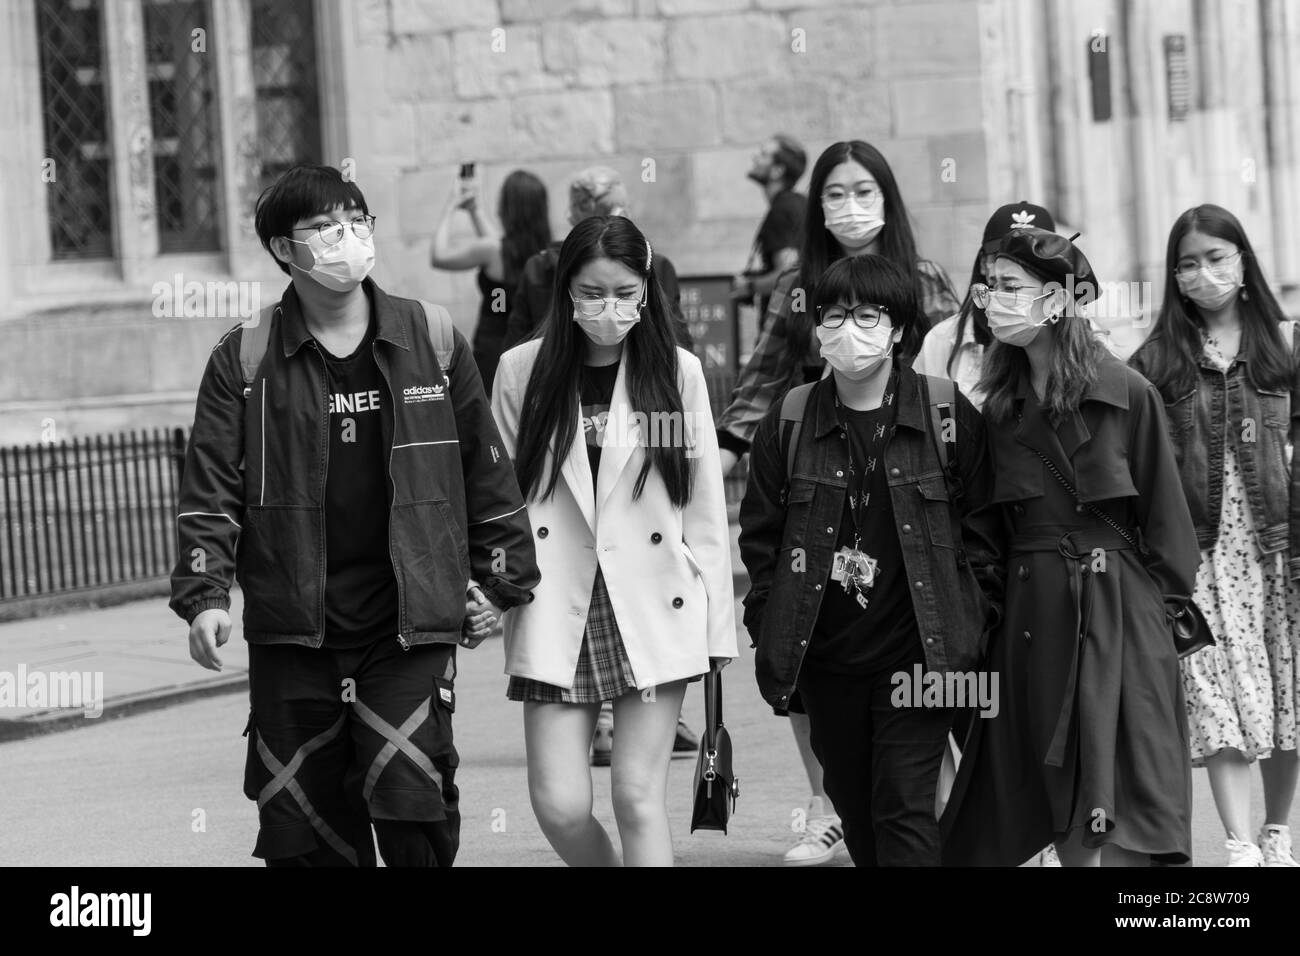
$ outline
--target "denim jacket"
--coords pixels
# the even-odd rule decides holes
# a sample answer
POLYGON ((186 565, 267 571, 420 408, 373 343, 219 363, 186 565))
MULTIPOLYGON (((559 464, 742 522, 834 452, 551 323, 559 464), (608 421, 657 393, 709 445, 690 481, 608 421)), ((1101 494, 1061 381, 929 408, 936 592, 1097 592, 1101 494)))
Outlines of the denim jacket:
MULTIPOLYGON (((957 394, 955 470, 960 487, 948 488, 930 431, 930 413, 923 379, 909 367, 900 366, 895 432, 887 440, 884 457, 894 516, 928 670, 945 672, 969 669, 982 657, 984 635, 1000 616, 1004 573, 1000 556, 1002 525, 998 511, 985 507, 992 489, 992 473, 983 420, 965 396, 957 394)), ((764 417, 755 433, 748 486, 741 506, 739 546, 752 585, 744 601, 744 623, 756 647, 756 671, 761 693, 777 713, 786 712, 827 585, 847 491, 848 443, 834 408, 834 376, 829 376, 815 385, 810 395, 786 502, 783 498, 787 464, 780 445, 780 402, 764 417)))
MULTIPOLYGON (((1256 389, 1247 375, 1247 357, 1239 354, 1224 373, 1203 355, 1199 360, 1197 387, 1165 405, 1184 492, 1194 521, 1199 549, 1212 549, 1218 538, 1227 442, 1231 442, 1243 473, 1256 541, 1262 553, 1271 554, 1289 549, 1288 574, 1292 580, 1300 578, 1300 470, 1290 468, 1291 448, 1300 429, 1300 334, 1293 341, 1290 384, 1281 389, 1256 389)), ((1132 360, 1133 367, 1142 372, 1147 349, 1139 350, 1132 360)))

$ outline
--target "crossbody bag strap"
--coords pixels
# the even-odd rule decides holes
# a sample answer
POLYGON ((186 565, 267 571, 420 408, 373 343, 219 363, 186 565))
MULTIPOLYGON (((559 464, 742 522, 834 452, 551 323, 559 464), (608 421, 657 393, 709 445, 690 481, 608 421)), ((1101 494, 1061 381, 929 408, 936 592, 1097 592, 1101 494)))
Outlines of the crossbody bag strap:
POLYGON ((1034 448, 1035 452, 1055 478, 1072 497, 1092 514, 1107 525, 1118 534, 1136 550, 1140 552, 1144 551, 1133 532, 1122 525, 1111 516, 1090 502, 1081 502, 1075 489, 1056 466, 1054 462, 1040 451, 1034 448))

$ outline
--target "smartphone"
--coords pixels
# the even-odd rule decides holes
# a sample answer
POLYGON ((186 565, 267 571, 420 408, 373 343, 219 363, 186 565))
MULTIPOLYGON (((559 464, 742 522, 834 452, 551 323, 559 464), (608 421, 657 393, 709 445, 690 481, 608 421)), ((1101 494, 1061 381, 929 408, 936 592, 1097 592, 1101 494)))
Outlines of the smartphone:
POLYGON ((460 164, 459 178, 463 180, 473 179, 475 172, 475 163, 471 162, 460 164))

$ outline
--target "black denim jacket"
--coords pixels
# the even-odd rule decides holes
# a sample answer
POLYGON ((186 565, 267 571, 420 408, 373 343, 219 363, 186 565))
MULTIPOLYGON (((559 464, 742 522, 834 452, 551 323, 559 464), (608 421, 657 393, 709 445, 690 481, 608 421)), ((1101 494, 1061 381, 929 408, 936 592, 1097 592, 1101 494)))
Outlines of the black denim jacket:
MULTIPOLYGON (((1257 543, 1262 553, 1270 554, 1289 549, 1288 574, 1291 579, 1300 578, 1300 470, 1290 467, 1291 448, 1300 430, 1300 335, 1295 336, 1292 351, 1292 377, 1286 388, 1275 390, 1258 389, 1249 381, 1246 356, 1238 356, 1224 373, 1203 356, 1199 362, 1197 387, 1166 406, 1170 431, 1184 491, 1195 526, 1198 545, 1202 550, 1213 548, 1219 533, 1226 443, 1231 441, 1241 467, 1257 543)), ((1135 354, 1130 362, 1140 373, 1145 371, 1146 348, 1135 354)))
MULTIPOLYGON (((993 478, 982 417, 962 394, 957 393, 955 470, 961 482, 953 501, 931 434, 930 414, 923 379, 909 367, 900 366, 895 433, 886 441, 885 460, 896 526, 928 670, 945 672, 969 669, 981 658, 986 631, 1000 618, 1004 576, 1001 557, 1002 525, 998 511, 987 507, 993 478)), ((744 601, 744 621, 756 648, 756 671, 761 693, 778 714, 787 711, 828 580, 847 489, 847 436, 837 421, 833 375, 813 386, 786 501, 782 501, 787 466, 779 442, 780 401, 775 404, 758 426, 752 447, 749 482, 741 507, 739 545, 752 585, 744 601)))

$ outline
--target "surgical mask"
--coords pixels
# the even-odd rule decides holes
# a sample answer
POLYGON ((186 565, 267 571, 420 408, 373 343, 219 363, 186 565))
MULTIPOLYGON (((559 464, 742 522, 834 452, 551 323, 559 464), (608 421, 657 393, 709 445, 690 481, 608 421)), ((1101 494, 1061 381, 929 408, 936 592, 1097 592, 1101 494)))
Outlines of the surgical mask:
POLYGON ((886 224, 883 217, 860 205, 854 197, 850 196, 838 210, 828 210, 823 203, 826 227, 836 239, 857 246, 867 243, 876 237, 886 224))
POLYGON ((846 320, 842 326, 832 329, 819 325, 816 330, 821 355, 831 367, 852 380, 861 380, 867 378, 889 360, 893 349, 892 326, 882 323, 871 329, 863 329, 851 320, 846 320))
POLYGON ((576 307, 574 311, 574 319, 587 337, 597 345, 612 346, 620 343, 640 320, 640 314, 630 317, 618 313, 607 301, 605 310, 594 316, 583 315, 576 307))
POLYGON ((319 235, 313 235, 307 241, 291 239, 289 241, 308 245, 315 262, 310 270, 305 270, 290 262, 292 267, 305 272, 325 288, 338 292, 349 292, 369 275, 375 264, 375 254, 372 237, 358 238, 350 226, 344 229, 340 242, 328 246, 319 235))
POLYGON ((1023 348, 1032 342, 1037 336, 1044 322, 1033 322, 1031 316, 1035 301, 1052 293, 1046 293, 1029 301, 1023 306, 1008 307, 999 302, 996 297, 991 297, 984 309, 989 325, 989 329, 994 338, 1004 344, 1023 348))
POLYGON ((1226 268, 1214 269, 1203 267, 1189 276, 1175 275, 1180 292, 1195 303, 1199 307, 1208 311, 1214 311, 1220 309, 1230 301, 1242 284, 1243 278, 1243 270, 1240 257, 1226 268))

